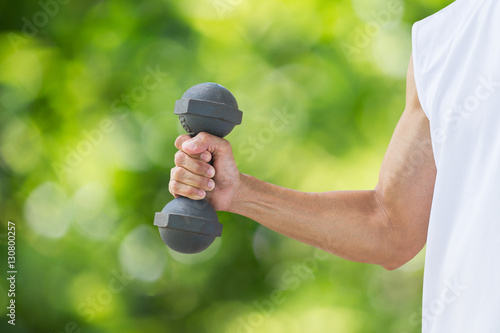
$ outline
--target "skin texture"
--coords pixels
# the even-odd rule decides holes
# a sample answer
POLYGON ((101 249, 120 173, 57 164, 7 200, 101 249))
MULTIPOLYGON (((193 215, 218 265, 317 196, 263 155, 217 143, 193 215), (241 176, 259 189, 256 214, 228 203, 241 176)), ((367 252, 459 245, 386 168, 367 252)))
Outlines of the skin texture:
POLYGON ((173 195, 199 199, 206 197, 217 211, 228 211, 246 216, 271 229, 295 239, 349 260, 380 265, 389 270, 396 269, 414 257, 425 245, 436 174, 428 120, 419 102, 414 79, 413 62, 410 58, 407 80, 406 106, 394 132, 381 166, 378 183, 374 190, 358 191, 335 191, 320 193, 305 193, 270 184, 239 172, 234 159, 230 143, 226 140, 202 132, 194 138, 184 135, 178 137, 174 144, 179 150, 175 156, 176 167, 172 168, 169 189, 173 195), (213 167, 206 163, 213 158, 213 167))

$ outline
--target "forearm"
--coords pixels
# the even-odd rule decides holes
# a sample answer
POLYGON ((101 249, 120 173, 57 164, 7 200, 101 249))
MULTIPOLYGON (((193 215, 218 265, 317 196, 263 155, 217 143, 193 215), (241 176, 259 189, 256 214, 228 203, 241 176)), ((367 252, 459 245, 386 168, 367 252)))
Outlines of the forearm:
POLYGON ((240 190, 233 200, 229 211, 248 217, 275 231, 297 240, 322 249, 349 260, 377 264, 390 268, 394 249, 392 245, 395 235, 390 221, 383 209, 375 191, 339 191, 320 193, 304 193, 264 182, 250 176, 242 174, 240 190))

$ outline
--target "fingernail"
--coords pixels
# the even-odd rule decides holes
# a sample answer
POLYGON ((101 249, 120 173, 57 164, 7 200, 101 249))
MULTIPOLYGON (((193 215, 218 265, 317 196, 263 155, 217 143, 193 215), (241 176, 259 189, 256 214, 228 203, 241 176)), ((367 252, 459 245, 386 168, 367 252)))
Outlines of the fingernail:
POLYGON ((211 178, 208 182, 208 187, 211 191, 215 186, 215 184, 213 180, 211 178))
POLYGON ((199 190, 197 191, 199 196, 202 198, 206 197, 205 196, 205 191, 201 190, 199 190))
POLYGON ((208 152, 203 152, 201 156, 203 161, 208 162, 209 162, 211 158, 211 154, 208 152))
POLYGON ((213 177, 215 174, 215 169, 211 167, 210 167, 207 173, 208 177, 213 177))
POLYGON ((185 145, 185 148, 189 149, 193 149, 197 147, 196 146, 194 142, 192 141, 194 140, 188 140, 190 141, 186 141, 183 145, 185 145))

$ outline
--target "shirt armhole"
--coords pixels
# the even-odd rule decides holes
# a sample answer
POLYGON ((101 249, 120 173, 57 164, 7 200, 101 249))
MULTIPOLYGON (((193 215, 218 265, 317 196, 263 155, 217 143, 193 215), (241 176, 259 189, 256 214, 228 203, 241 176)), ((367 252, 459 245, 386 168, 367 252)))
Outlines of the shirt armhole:
POLYGON ((419 22, 415 22, 412 28, 412 56, 413 60, 414 78, 418 97, 422 108, 428 119, 430 120, 430 110, 427 106, 422 85, 421 84, 420 57, 419 48, 417 44, 418 36, 419 22))

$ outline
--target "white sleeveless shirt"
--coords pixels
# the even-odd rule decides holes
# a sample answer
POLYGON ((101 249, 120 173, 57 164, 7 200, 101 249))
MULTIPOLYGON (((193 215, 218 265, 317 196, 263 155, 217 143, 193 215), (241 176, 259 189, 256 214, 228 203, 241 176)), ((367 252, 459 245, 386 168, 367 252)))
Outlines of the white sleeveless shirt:
POLYGON ((424 281, 422 317, 409 319, 415 323, 421 319, 423 333, 500 333, 500 0, 458 0, 441 11, 413 25, 413 53, 415 77, 419 99, 429 120, 437 174, 428 233, 424 281))

